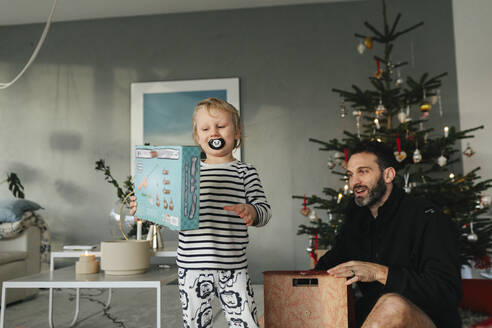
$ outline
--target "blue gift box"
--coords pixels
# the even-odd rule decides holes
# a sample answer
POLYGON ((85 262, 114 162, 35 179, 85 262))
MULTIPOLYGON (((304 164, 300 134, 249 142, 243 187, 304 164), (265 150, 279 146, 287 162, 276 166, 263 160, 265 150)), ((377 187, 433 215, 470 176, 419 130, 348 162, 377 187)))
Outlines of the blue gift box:
POLYGON ((135 216, 167 227, 173 230, 189 230, 198 229, 199 221, 199 201, 200 191, 199 187, 200 173, 200 147, 196 146, 136 146, 135 154, 134 189, 138 204, 135 216))

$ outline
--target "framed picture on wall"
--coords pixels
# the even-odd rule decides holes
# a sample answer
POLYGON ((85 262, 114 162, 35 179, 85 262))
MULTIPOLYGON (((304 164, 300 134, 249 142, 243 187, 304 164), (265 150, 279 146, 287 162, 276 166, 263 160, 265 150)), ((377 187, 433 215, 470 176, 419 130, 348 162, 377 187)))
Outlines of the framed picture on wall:
MULTIPOLYGON (((211 79, 193 80, 131 83, 131 169, 133 173, 135 146, 148 143, 155 146, 166 145, 194 145, 192 134, 192 116, 195 106, 199 101, 209 97, 216 97, 227 101, 239 110, 239 78, 226 78, 222 79, 211 79)), ((241 155, 239 147, 232 154, 240 161, 241 155)))

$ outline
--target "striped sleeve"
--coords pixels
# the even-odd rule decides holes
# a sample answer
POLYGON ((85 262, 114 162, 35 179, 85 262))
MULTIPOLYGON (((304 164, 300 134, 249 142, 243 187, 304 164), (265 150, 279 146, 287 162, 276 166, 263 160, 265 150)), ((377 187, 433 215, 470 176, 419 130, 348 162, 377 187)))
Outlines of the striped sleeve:
POLYGON ((265 226, 269 221, 271 217, 271 210, 270 206, 267 201, 259 176, 255 168, 249 165, 244 177, 244 182, 246 198, 247 203, 253 205, 258 215, 253 225, 257 227, 265 226))

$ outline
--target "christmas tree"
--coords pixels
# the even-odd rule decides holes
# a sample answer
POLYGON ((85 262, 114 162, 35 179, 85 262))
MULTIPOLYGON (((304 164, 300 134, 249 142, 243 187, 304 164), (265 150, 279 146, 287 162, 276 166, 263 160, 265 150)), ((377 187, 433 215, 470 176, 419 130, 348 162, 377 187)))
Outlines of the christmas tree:
MULTIPOLYGON (((381 31, 368 22, 364 23, 369 33, 354 35, 361 41, 357 49, 361 54, 378 43, 384 51, 381 56, 375 55, 376 69, 375 75, 369 77, 372 89, 364 90, 353 84, 351 91, 332 89, 342 97, 339 112, 341 117, 352 115, 355 119, 355 132, 344 131, 342 140, 333 139, 326 142, 311 138, 310 141, 321 145, 320 150, 329 152, 328 166, 333 174, 340 176, 341 187, 328 187, 323 190, 324 196, 294 196, 294 198, 304 198, 302 214, 309 217, 310 223, 299 225, 298 234, 308 234, 310 238, 309 253, 315 259, 315 248, 331 248, 344 219, 346 207, 352 200, 345 171, 348 155, 353 147, 361 141, 377 140, 393 147, 395 156, 400 165, 395 183, 403 187, 406 192, 427 198, 440 207, 446 215, 456 222, 461 231, 460 244, 462 265, 474 262, 477 267, 484 268, 490 267, 490 256, 486 253, 492 249, 492 219, 479 217, 487 211, 491 201, 489 196, 483 194, 491 185, 492 179, 479 181, 478 168, 464 175, 453 171, 453 164, 460 161, 461 154, 454 144, 459 140, 473 137, 472 132, 484 128, 481 126, 461 131, 447 125, 438 137, 430 137, 434 129, 425 126, 428 121, 432 107, 442 115, 440 87, 446 73, 430 76, 427 72, 418 78, 407 76, 405 80, 401 75, 400 68, 408 62, 393 62, 392 55, 394 44, 403 35, 423 25, 422 22, 400 30, 399 25, 402 15, 398 14, 392 23, 387 22, 386 2, 382 0, 383 14, 383 27, 381 31), (314 211, 310 211, 309 205, 328 212, 328 221, 320 220, 314 211)), ((462 153, 466 156, 473 156, 473 150, 468 146, 462 153)))

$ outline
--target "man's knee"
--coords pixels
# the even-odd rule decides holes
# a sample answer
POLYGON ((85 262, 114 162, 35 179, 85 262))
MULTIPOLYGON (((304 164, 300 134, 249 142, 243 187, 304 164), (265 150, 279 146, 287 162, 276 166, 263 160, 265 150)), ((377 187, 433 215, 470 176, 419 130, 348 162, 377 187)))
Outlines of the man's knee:
POLYGON ((382 295, 378 300, 375 306, 379 305, 389 313, 402 313, 409 312, 412 308, 411 303, 402 296, 398 294, 394 293, 388 293, 382 295))
POLYGON ((381 296, 376 303, 363 325, 364 328, 389 327, 408 327, 409 323, 413 323, 415 327, 435 327, 432 322, 423 311, 401 295, 394 293, 389 293, 381 296))
POLYGON ((385 324, 391 323, 391 326, 404 326, 404 324, 411 314, 412 310, 411 305, 407 300, 400 295, 393 293, 389 293, 381 296, 376 303, 363 326, 368 328, 385 327, 385 324))

